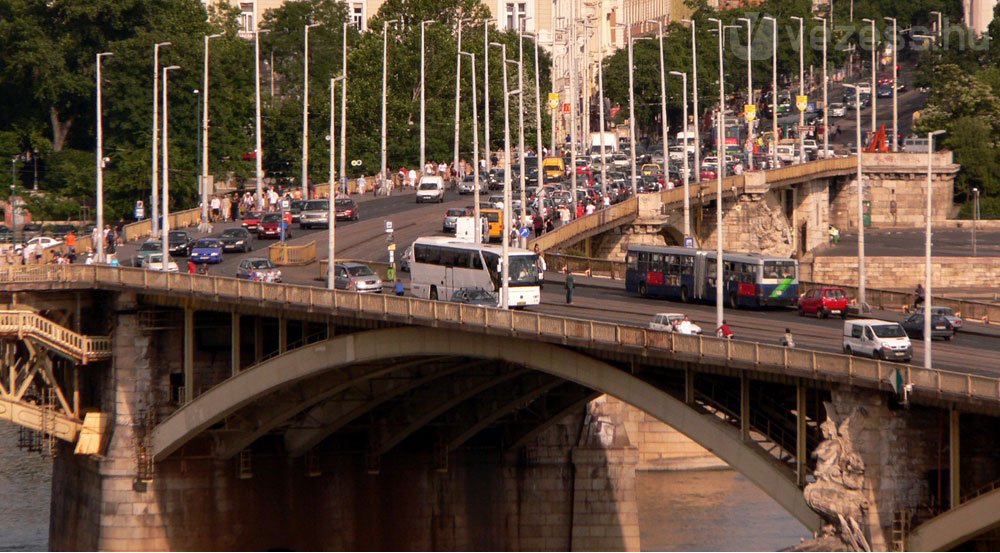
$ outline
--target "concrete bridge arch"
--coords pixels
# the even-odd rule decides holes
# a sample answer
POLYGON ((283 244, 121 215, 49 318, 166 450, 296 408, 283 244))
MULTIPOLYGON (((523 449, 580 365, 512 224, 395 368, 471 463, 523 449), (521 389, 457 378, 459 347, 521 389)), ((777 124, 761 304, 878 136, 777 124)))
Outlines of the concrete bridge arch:
MULTIPOLYGON (((767 493, 808 528, 819 529, 820 517, 807 506, 791 472, 753 444, 743 441, 739 431, 713 416, 701 413, 664 391, 606 362, 558 345, 503 336, 473 335, 460 331, 418 327, 406 327, 367 331, 340 336, 293 350, 264 362, 214 387, 178 410, 156 427, 152 436, 154 459, 163 461, 192 439, 230 415, 289 387, 310 385, 316 379, 339 373, 349 376, 344 379, 363 378, 357 368, 401 359, 458 357, 477 360, 499 361, 556 377, 533 383, 535 393, 542 393, 558 384, 552 380, 571 381, 587 388, 619 398, 672 426, 721 458, 767 493)), ((276 426, 289 413, 316 406, 317 401, 303 401, 298 407, 270 420, 276 426)), ((477 385, 480 392, 501 382, 485 381, 477 385)))

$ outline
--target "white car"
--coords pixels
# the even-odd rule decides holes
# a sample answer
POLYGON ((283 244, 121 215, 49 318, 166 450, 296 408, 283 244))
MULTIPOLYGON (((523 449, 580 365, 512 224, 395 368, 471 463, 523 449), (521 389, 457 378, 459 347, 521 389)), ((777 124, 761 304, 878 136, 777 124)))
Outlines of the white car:
POLYGON ((831 103, 829 107, 829 111, 828 115, 832 118, 840 118, 846 116, 846 106, 842 103, 831 103))
MULTIPOLYGON (((142 260, 142 268, 159 271, 163 270, 162 253, 156 253, 158 254, 153 254, 142 260)), ((166 272, 178 272, 179 268, 177 264, 173 259, 174 258, 168 256, 166 272)))
POLYGON ((55 239, 51 237, 43 236, 39 236, 33 238, 26 243, 26 246, 32 246, 44 248, 47 248, 58 245, 63 243, 62 241, 55 239))
POLYGON ((688 319, 686 332, 683 327, 686 316, 680 313, 658 313, 653 316, 653 320, 649 324, 649 329, 654 330, 672 332, 676 331, 685 334, 702 334, 702 328, 688 319))

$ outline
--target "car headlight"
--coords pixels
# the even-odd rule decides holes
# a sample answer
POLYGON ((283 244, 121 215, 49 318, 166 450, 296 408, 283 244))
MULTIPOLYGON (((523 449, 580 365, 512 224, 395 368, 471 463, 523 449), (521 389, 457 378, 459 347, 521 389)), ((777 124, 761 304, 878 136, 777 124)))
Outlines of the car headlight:
POLYGON ((244 244, 244 241, 242 240, 240 240, 236 242, 235 245, 239 246, 244 244))

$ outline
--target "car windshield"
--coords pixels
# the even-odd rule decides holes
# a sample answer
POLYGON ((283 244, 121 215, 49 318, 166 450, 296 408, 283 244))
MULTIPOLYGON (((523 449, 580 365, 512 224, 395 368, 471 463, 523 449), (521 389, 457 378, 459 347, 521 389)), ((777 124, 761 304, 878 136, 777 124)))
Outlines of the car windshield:
POLYGON ((329 200, 311 200, 306 203, 302 211, 308 211, 329 210, 329 200))
POLYGON ((485 290, 481 288, 477 288, 473 289, 463 289, 463 292, 469 300, 493 300, 494 296, 485 290))
POLYGON ((826 290, 825 297, 835 299, 841 299, 846 297, 844 291, 839 289, 826 290))
POLYGON ((954 310, 949 307, 932 307, 931 309, 932 313, 936 315, 949 316, 954 316, 954 310))
POLYGON ((139 249, 141 251, 157 251, 162 249, 162 243, 157 241, 158 242, 151 242, 147 241, 142 244, 139 249))
POLYGON ((460 217, 465 215, 465 211, 462 209, 458 209, 452 208, 447 211, 447 216, 452 217, 460 217))
POLYGON ((261 218, 261 222, 280 222, 281 218, 281 213, 267 213, 261 218))
POLYGON ((438 188, 438 187, 437 183, 429 182, 422 182, 424 183, 420 183, 419 188, 421 190, 434 190, 438 188))
POLYGON ((228 229, 224 231, 220 236, 224 238, 230 237, 243 238, 245 230, 241 229, 234 228, 232 229, 228 229))
POLYGON ((304 200, 293 200, 290 204, 290 208, 293 210, 301 210, 304 205, 305 205, 306 201, 304 200))
POLYGON ((354 205, 353 199, 345 198, 339 198, 335 200, 335 206, 340 207, 349 207, 354 205))
POLYGON ((256 260, 250 261, 250 265, 252 268, 257 270, 270 269, 274 268, 274 265, 269 260, 263 259, 256 260))
POLYGON ((354 266, 349 266, 345 268, 350 276, 370 276, 375 275, 374 271, 369 267, 365 265, 358 265, 354 266))
POLYGON ((201 239, 194 243, 193 247, 197 249, 200 248, 220 248, 222 243, 217 240, 211 239, 201 239))
POLYGON ((872 329, 877 337, 884 338, 896 338, 905 337, 906 335, 901 326, 897 324, 887 324, 883 325, 873 325, 872 329))
POLYGON ((183 241, 189 239, 186 233, 182 231, 173 231, 169 233, 169 241, 183 241))

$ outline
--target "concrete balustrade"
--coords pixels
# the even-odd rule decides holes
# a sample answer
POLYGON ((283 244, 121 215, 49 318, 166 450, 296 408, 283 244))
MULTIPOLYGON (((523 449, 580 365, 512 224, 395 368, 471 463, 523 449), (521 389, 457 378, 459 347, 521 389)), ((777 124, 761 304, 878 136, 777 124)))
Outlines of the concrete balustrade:
POLYGON ((111 339, 107 337, 91 337, 79 334, 57 324, 39 315, 29 311, 14 310, 0 311, 0 333, 15 334, 20 337, 31 335, 53 347, 80 360, 84 365, 89 361, 108 359, 111 355, 111 339))

